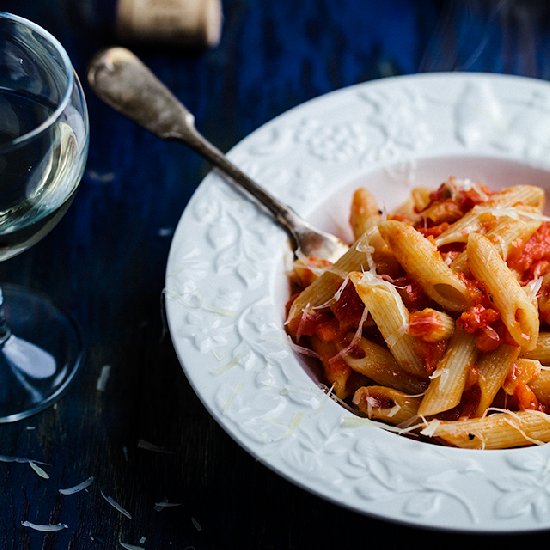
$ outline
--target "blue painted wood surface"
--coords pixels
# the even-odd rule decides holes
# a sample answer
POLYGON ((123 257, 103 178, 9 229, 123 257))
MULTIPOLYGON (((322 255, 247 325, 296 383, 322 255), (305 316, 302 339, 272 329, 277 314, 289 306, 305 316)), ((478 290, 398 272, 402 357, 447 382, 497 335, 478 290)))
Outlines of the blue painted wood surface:
MULTIPOLYGON (((205 162, 184 147, 161 142, 97 101, 85 83, 91 122, 91 145, 87 169, 75 203, 57 228, 32 250, 0 266, 0 280, 25 284, 44 291, 76 317, 85 338, 88 358, 77 380, 57 406, 19 424, 0 426, 0 454, 46 461, 49 480, 40 479, 27 465, 0 463, 0 550, 119 548, 119 539, 137 545, 144 536, 146 549, 290 549, 393 545, 401 534, 411 543, 441 544, 451 539, 447 533, 419 530, 365 517, 317 498, 277 476, 240 449, 210 417, 185 380, 163 324, 161 298, 171 233, 195 188, 209 169, 205 162), (38 534, 20 525, 26 519, 35 523, 67 523, 69 529, 55 534, 38 534), (97 479, 87 492, 64 498, 56 490, 73 485, 92 475, 97 479), (133 513, 132 521, 119 514, 101 498, 100 488, 133 513), (95 391, 102 365, 112 366, 106 392, 95 391), (153 453, 137 446, 141 439, 169 449, 170 453, 153 453), (153 503, 166 500, 182 504, 157 513, 153 503)), ((547 78, 549 74, 550 6, 542 1, 495 2, 415 0, 225 0, 221 45, 203 52, 136 45, 133 49, 195 114, 198 128, 224 151, 266 121, 311 98, 348 85, 396 74, 451 70, 502 72, 547 78)), ((62 40, 82 77, 93 53, 117 41, 75 19, 75 0, 3 0, 0 8, 31 18, 62 40)), ((469 542, 474 538, 453 534, 454 541, 469 542)))

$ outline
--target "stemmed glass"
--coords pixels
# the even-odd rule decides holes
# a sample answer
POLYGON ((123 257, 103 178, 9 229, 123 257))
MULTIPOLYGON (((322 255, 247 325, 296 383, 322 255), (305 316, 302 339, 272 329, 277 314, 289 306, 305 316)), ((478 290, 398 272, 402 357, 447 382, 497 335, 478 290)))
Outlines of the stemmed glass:
MULTIPOLYGON (((0 12, 0 262, 25 250, 42 238, 56 225, 71 203, 84 169, 88 148, 89 131, 87 110, 83 91, 67 53, 58 41, 45 30, 34 23, 12 14, 0 12)), ((73 322, 46 297, 19 287, 6 285, 0 289, 0 422, 9 422, 24 418, 43 409, 59 397, 73 377, 81 362, 82 349, 78 331, 73 322)))

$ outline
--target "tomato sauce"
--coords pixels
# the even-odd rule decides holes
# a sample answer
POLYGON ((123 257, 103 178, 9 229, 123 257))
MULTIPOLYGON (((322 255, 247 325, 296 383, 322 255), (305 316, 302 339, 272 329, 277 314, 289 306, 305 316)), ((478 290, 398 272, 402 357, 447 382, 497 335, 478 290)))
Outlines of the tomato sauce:
POLYGON ((434 226, 428 227, 417 227, 416 229, 426 237, 438 237, 450 227, 450 224, 446 221, 434 226))
POLYGON ((464 390, 460 403, 457 406, 453 408, 438 414, 438 419, 446 421, 450 421, 465 420, 471 417, 475 414, 481 398, 481 391, 478 385, 474 385, 464 390))
POLYGON ((318 327, 319 326, 330 322, 333 317, 329 310, 310 310, 302 312, 301 316, 293 320, 291 324, 287 325, 287 331, 298 341, 303 337, 314 336, 318 327))
POLYGON ((457 325, 463 329, 466 333, 473 334, 479 330, 489 326, 500 318, 500 313, 496 310, 492 308, 488 308, 481 304, 476 304, 461 314, 457 321, 457 325))
POLYGON ((436 369, 438 364, 443 357, 447 346, 447 341, 443 340, 438 342, 426 342, 417 338, 414 342, 414 348, 416 353, 423 363, 428 374, 432 374, 436 369))
POLYGON ((339 324, 339 329, 342 334, 351 330, 355 331, 360 324, 365 306, 357 293, 352 282, 348 281, 339 298, 330 308, 339 324))
POLYGON ((439 328, 440 323, 434 310, 429 309, 425 310, 412 312, 409 317, 409 333, 411 336, 422 337, 428 336, 433 333, 435 329, 439 328))
POLYGON ((401 297, 406 308, 411 311, 424 309, 432 303, 420 285, 410 278, 409 276, 405 275, 394 278, 387 275, 382 275, 379 277, 392 283, 401 297))
POLYGON ((447 183, 443 183, 439 188, 430 194, 430 199, 432 203, 442 202, 451 199, 457 206, 464 215, 475 206, 487 201, 493 191, 483 185, 478 184, 469 188, 461 188, 457 190, 447 183))
POLYGON ((537 230, 527 241, 522 247, 514 247, 508 256, 507 263, 510 268, 514 269, 520 273, 523 280, 527 281, 545 274, 550 264, 550 222, 544 222, 537 230))

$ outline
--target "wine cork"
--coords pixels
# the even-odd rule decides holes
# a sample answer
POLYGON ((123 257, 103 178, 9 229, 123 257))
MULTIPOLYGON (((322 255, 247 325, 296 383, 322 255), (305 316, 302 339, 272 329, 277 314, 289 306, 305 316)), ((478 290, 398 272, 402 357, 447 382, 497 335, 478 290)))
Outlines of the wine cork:
POLYGON ((160 42, 178 44, 199 47, 213 47, 219 43, 221 31, 222 11, 220 0, 118 0, 117 9, 117 35, 124 40, 138 42, 160 42))

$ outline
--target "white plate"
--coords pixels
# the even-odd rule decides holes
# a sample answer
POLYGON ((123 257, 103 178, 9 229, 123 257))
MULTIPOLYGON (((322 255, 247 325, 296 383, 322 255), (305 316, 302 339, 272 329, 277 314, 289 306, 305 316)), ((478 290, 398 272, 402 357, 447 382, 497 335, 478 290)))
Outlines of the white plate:
MULTIPOLYGON (((413 441, 358 421, 321 391, 290 348, 283 328, 284 303, 287 296, 285 265, 287 254, 286 235, 266 215, 213 172, 205 178, 185 210, 174 237, 166 272, 166 308, 173 343, 186 375, 208 410, 236 441, 265 464, 302 487, 342 505, 385 519, 437 528, 482 532, 534 531, 550 527, 550 446, 498 451, 476 451, 441 447, 413 441)), ((344 236, 351 192, 359 184, 367 185, 388 209, 398 204, 414 184, 436 185, 451 175, 498 186, 522 183, 550 187, 550 85, 539 81, 507 76, 454 73, 391 78, 350 87, 305 103, 260 128, 229 152, 232 160, 306 218, 344 236)))

